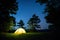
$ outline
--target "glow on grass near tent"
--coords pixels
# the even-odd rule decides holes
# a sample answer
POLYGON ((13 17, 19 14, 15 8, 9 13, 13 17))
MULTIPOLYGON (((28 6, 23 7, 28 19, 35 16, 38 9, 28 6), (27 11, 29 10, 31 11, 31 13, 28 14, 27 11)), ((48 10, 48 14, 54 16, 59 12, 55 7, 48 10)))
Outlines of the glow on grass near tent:
POLYGON ((25 34, 26 33, 25 29, 21 28, 18 28, 18 29, 13 33, 18 35, 19 34, 25 34))

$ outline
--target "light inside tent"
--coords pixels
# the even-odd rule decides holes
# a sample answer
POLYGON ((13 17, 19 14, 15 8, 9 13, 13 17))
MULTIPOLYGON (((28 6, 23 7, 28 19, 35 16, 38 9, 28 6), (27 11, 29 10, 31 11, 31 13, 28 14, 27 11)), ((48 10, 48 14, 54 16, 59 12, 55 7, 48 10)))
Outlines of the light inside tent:
POLYGON ((25 29, 21 28, 18 28, 18 29, 13 33, 18 35, 19 34, 25 34, 26 33, 25 29))

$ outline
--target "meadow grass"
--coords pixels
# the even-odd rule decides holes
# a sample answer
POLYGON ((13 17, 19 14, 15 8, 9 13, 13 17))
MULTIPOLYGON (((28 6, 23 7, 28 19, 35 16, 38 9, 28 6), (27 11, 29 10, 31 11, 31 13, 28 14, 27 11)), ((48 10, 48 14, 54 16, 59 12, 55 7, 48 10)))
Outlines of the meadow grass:
POLYGON ((3 40, 50 40, 50 38, 49 38, 47 33, 45 32, 29 32, 25 34, 21 34, 17 35, 13 33, 5 33, 0 35, 0 39, 3 40))

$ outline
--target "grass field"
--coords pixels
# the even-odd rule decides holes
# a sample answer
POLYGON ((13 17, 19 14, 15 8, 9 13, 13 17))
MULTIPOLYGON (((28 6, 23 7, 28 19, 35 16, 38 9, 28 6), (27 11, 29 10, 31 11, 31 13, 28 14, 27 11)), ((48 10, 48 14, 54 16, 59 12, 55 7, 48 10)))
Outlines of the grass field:
POLYGON ((47 33, 43 32, 27 32, 29 33, 17 35, 13 33, 0 33, 0 40, 52 40, 53 37, 48 35, 47 33))

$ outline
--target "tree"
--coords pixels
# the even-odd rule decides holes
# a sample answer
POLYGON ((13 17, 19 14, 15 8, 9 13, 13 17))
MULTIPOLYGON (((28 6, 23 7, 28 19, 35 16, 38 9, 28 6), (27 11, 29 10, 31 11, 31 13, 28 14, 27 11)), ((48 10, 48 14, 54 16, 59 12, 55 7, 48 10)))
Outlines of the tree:
MULTIPOLYGON (((37 23, 40 23, 40 20, 38 16, 37 17, 35 13, 32 17, 31 19, 30 17, 30 21, 29 19, 28 23, 30 30, 35 31, 33 30, 37 30, 34 28, 38 27, 39 24, 37 23)), ((40 26, 39 25, 39 27, 40 27, 40 26)))
POLYGON ((20 20, 18 24, 19 27, 23 28, 24 28, 23 25, 24 27, 24 23, 23 20, 20 20))
POLYGON ((9 21, 10 19, 9 23, 8 27, 9 26, 8 32, 13 33, 15 31, 14 28, 16 25, 15 17, 11 16, 10 17, 9 21))
POLYGON ((6 14, 16 14, 16 11, 18 8, 16 0, 0 0, 0 12, 6 14), (7 12, 9 13, 4 13, 7 12))
POLYGON ((48 12, 48 15, 45 17, 47 21, 47 23, 51 23, 53 25, 49 26, 49 27, 51 30, 56 32, 56 31, 60 30, 59 26, 60 28, 60 17, 59 19, 60 15, 60 0, 38 0, 36 1, 42 4, 46 4, 46 7, 45 12, 48 12), (51 27, 52 28, 50 28, 50 27, 51 27))
POLYGON ((9 22, 10 26, 9 24, 11 30, 13 26, 17 26, 16 25, 15 17, 11 16, 10 19, 10 24, 9 22))
POLYGON ((16 0, 0 0, 0 31, 9 31, 7 29, 11 28, 9 27, 11 26, 8 26, 10 22, 10 14, 16 14, 16 12, 18 8, 16 0))

